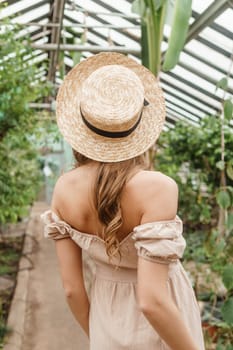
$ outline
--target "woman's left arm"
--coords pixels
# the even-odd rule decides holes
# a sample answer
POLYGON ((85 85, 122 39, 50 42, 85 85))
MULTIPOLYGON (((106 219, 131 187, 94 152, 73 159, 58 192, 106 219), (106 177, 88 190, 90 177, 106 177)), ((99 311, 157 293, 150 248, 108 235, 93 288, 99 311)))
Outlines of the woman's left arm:
POLYGON ((79 323, 89 338, 89 310, 90 306, 87 294, 84 283, 82 265, 82 251, 80 247, 68 237, 63 239, 57 240, 55 242, 56 247, 56 251, 59 263, 60 271, 67 301, 70 308, 75 318, 79 323))
MULTIPOLYGON (((60 272, 67 302, 75 318, 79 323, 89 338, 89 310, 90 306, 87 293, 85 288, 83 275, 82 262, 82 250, 69 236, 62 239, 55 239, 56 251, 59 263, 60 272)), ((66 175, 62 175, 58 180, 55 186, 51 206, 52 211, 62 220, 63 216, 60 210, 66 208, 65 204, 65 200, 67 197, 67 188, 66 175)))

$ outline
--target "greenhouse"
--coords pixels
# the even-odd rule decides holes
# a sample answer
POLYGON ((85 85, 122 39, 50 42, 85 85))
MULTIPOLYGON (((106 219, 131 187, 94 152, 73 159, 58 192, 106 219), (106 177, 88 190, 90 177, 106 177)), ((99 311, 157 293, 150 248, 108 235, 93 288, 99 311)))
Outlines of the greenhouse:
POLYGON ((233 350, 233 0, 9 0, 0 0, 0 278, 0 350, 119 350, 123 349, 192 350, 233 350))

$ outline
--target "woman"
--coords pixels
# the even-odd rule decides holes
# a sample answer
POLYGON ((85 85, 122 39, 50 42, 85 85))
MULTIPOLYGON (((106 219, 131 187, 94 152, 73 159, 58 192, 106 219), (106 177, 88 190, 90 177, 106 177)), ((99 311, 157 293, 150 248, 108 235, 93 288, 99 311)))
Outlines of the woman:
POLYGON ((60 177, 54 190, 51 210, 42 215, 45 225, 45 236, 56 240, 56 249, 64 288, 68 303, 73 314, 89 337, 91 350, 121 350, 125 349, 140 350, 144 348, 148 350, 200 350, 204 349, 199 310, 191 284, 179 260, 182 256, 186 243, 182 235, 182 222, 177 215, 178 190, 175 181, 159 172, 146 170, 146 151, 154 144, 163 126, 165 115, 165 107, 163 95, 156 79, 151 72, 133 60, 117 53, 101 53, 85 60, 71 70, 60 88, 57 99, 57 120, 60 130, 73 149, 79 166, 60 177), (82 271, 82 250, 86 251, 96 263, 96 271, 92 285, 90 301, 85 289, 82 271))

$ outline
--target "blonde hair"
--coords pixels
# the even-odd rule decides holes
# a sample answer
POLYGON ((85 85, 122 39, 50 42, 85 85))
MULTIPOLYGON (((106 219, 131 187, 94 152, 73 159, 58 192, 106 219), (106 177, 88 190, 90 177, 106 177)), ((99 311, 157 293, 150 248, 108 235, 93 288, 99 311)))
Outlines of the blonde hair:
MULTIPOLYGON (((102 223, 104 228, 102 233, 102 237, 106 244, 106 252, 110 259, 113 258, 117 253, 121 257, 119 246, 119 241, 117 234, 123 223, 121 207, 121 196, 124 186, 137 170, 142 169, 147 169, 149 166, 148 155, 145 153, 143 154, 131 159, 123 161, 110 163, 102 162, 99 163, 94 185, 94 194, 93 199, 100 223, 102 223)), ((92 161, 92 160, 73 150, 74 155, 78 166, 86 164, 92 161)))

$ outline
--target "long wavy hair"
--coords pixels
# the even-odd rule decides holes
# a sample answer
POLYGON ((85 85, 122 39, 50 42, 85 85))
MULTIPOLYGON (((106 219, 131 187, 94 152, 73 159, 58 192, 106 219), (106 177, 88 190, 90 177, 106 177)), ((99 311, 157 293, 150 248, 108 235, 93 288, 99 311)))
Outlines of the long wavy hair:
MULTIPOLYGON (((93 200, 95 208, 97 212, 99 221, 103 224, 103 230, 100 236, 104 239, 106 246, 106 252, 110 259, 117 255, 121 256, 119 244, 118 233, 123 223, 121 205, 121 196, 124 186, 137 170, 149 168, 149 161, 148 152, 131 159, 123 161, 110 163, 102 162, 99 163, 94 183, 93 200)), ((74 150, 72 151, 77 162, 76 167, 90 163, 92 160, 74 150)))

